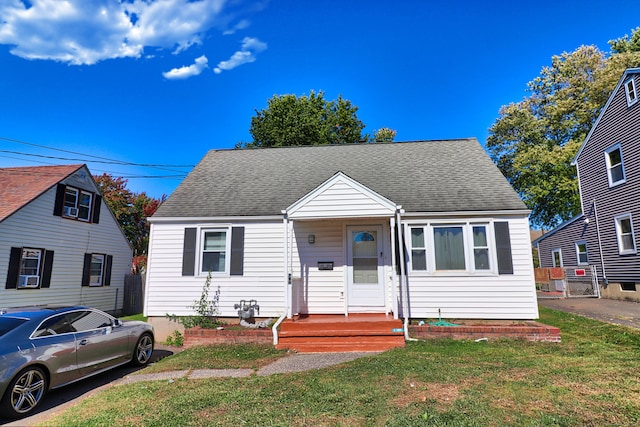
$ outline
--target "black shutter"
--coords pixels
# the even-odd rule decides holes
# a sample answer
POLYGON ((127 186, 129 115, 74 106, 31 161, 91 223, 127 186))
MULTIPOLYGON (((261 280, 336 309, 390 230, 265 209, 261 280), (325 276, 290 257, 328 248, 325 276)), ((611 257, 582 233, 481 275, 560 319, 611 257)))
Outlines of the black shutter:
POLYGON ((58 184, 57 186, 56 195, 53 213, 54 216, 62 216, 66 187, 64 184, 58 184))
POLYGON ((231 244, 230 275, 243 275, 244 244, 244 227, 232 227, 231 244))
POLYGON ((184 233, 183 262, 182 260, 182 276, 195 276, 195 266, 196 246, 197 228, 185 228, 184 233))
POLYGON ((43 250, 44 258, 42 274, 42 278, 40 286, 42 288, 49 288, 51 282, 52 268, 54 255, 54 251, 43 250))
POLYGON ((84 256, 84 260, 82 278, 82 286, 89 286, 90 284, 90 274, 92 258, 92 254, 85 254, 84 256))
POLYGON ((104 275, 103 282, 103 286, 110 286, 111 279, 112 265, 113 256, 109 255, 106 255, 105 258, 104 275))
POLYGON ((7 274, 6 289, 16 289, 18 281, 20 270, 20 265, 22 254, 22 248, 12 247, 10 253, 10 257, 8 270, 7 274))
POLYGON ((91 222, 94 223, 98 224, 100 215, 102 197, 99 195, 95 195, 94 197, 94 201, 92 215, 91 222))
POLYGON ((498 270, 499 274, 513 274, 513 266, 512 255, 509 232, 509 226, 508 222, 495 222, 494 225, 496 245, 498 264, 498 270))

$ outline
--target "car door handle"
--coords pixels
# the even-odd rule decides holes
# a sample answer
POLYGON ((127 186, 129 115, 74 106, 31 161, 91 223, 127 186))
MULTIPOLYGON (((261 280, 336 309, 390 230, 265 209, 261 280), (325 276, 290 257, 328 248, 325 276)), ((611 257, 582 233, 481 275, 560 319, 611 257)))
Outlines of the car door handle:
POLYGON ((89 343, 88 340, 84 339, 80 341, 79 344, 81 346, 87 345, 89 343))

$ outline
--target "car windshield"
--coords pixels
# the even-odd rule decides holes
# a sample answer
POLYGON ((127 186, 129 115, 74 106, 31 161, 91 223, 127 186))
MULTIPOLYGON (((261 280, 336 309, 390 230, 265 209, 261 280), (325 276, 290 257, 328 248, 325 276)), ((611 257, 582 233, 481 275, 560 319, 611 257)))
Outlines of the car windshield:
POLYGON ((14 329, 23 323, 27 321, 26 319, 7 317, 0 317, 0 337, 4 336, 8 332, 14 329))

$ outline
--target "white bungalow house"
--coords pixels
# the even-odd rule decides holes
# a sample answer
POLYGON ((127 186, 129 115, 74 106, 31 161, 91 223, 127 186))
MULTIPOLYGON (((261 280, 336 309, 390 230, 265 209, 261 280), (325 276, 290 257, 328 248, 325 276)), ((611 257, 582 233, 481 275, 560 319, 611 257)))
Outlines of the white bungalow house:
POLYGON ((200 297, 207 274, 212 272, 211 292, 219 291, 218 311, 221 317, 237 317, 234 305, 253 300, 258 304, 260 317, 293 318, 297 315, 350 315, 373 312, 404 320, 438 318, 473 319, 536 319, 538 315, 529 235, 528 210, 475 138, 453 140, 210 151, 149 220, 151 224, 145 311, 160 333, 166 314, 193 315, 192 303, 200 297))
POLYGON ((123 306, 124 277, 131 269, 132 251, 118 223, 105 203, 86 165, 62 165, 58 166, 14 167, 0 169, 0 309, 28 305, 59 305, 76 304, 87 305, 111 312, 119 312, 123 306))

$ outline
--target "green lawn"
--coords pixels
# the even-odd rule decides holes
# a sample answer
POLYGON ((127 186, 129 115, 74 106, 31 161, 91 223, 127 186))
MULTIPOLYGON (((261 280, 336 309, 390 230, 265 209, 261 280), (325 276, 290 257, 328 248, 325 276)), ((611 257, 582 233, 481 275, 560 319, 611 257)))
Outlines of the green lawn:
MULTIPOLYGON (((602 323, 574 315, 541 308, 541 322, 562 328, 562 344, 509 341, 482 342, 441 340, 426 342, 409 342, 405 347, 322 370, 260 377, 145 382, 111 387, 89 398, 46 421, 46 425, 79 426, 384 426, 640 426, 640 331, 602 323)), ((281 354, 267 347, 227 347, 187 350, 163 360, 148 369, 154 370, 211 367, 258 367, 281 354)))

